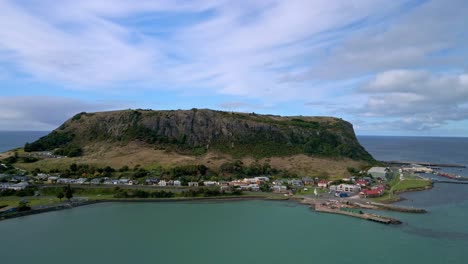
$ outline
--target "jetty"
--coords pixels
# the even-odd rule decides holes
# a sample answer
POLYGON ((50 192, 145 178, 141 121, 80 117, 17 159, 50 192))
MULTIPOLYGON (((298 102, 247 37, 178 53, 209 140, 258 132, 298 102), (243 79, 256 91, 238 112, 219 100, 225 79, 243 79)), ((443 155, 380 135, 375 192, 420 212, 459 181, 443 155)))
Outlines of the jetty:
POLYGON ((426 162, 414 161, 380 161, 387 164, 400 165, 407 165, 416 164, 428 167, 439 167, 458 168, 466 168, 466 165, 459 164, 439 163, 426 162))
POLYGON ((363 211, 359 209, 374 209, 378 210, 377 205, 364 205, 358 206, 354 204, 346 204, 338 202, 339 201, 333 202, 317 201, 311 198, 304 197, 300 202, 311 206, 309 207, 317 212, 320 212, 334 214, 338 214, 363 219, 375 222, 385 224, 399 224, 403 223, 400 220, 388 217, 363 212, 363 211))
POLYGON ((319 204, 315 204, 314 209, 318 212, 322 212, 327 213, 344 215, 371 221, 384 224, 399 224, 403 223, 399 220, 392 218, 373 214, 365 213, 361 211, 356 212, 350 210, 346 210, 342 208, 333 208, 326 206, 321 205, 319 204))

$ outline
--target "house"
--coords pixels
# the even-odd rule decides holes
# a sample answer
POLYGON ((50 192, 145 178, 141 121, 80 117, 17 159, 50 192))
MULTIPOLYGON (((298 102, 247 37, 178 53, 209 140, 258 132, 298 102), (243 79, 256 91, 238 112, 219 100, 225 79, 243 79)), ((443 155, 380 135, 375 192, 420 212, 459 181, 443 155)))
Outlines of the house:
POLYGON ((102 178, 95 178, 91 180, 90 183, 91 184, 100 184, 102 180, 102 178))
POLYGON ((231 190, 232 187, 228 185, 223 185, 221 186, 220 187, 220 191, 227 191, 231 190))
POLYGON ((46 179, 50 176, 49 175, 44 173, 41 173, 37 174, 36 178, 42 180, 46 179))
POLYGON ((158 183, 158 179, 156 178, 147 178, 146 180, 145 178, 145 183, 148 185, 156 185, 158 183))
POLYGON ((248 187, 251 191, 260 191, 260 188, 258 184, 249 184, 248 187))
POLYGON ((294 179, 287 182, 292 185, 294 187, 301 187, 303 185, 302 181, 297 179, 294 179))
POLYGON ((314 184, 314 180, 312 178, 308 177, 302 177, 301 179, 305 186, 306 185, 312 185, 314 184))
POLYGON ((8 189, 15 190, 17 191, 22 190, 29 186, 29 183, 25 182, 19 182, 21 183, 14 184, 9 186, 8 189))
POLYGON ((364 189, 358 194, 362 197, 367 198, 371 198, 380 197, 384 192, 384 190, 380 189, 364 189))
POLYGON ((336 187, 336 191, 343 192, 352 193, 356 193, 360 191, 361 189, 361 187, 357 185, 349 184, 341 184, 337 186, 336 187))
POLYGON ((198 187, 199 186, 198 182, 188 182, 188 186, 191 187, 198 187))
POLYGON ((325 180, 320 180, 318 183, 318 187, 321 188, 327 188, 329 185, 329 181, 325 180))
POLYGON ((366 181, 362 179, 358 180, 357 181, 356 179, 355 184, 360 186, 363 187, 367 186, 367 181, 366 181))
POLYGON ((272 187, 272 191, 276 193, 287 193, 288 191, 286 186, 282 185, 275 185, 272 187))
POLYGON ((181 181, 177 180, 174 180, 173 182, 173 186, 179 186, 177 187, 181 186, 181 181))
POLYGON ((80 179, 76 179, 75 182, 77 184, 84 184, 88 181, 87 180, 86 178, 78 178, 80 179))
POLYGON ((0 190, 10 189, 8 188, 13 184, 9 183, 0 183, 0 190))
POLYGON ((373 178, 377 179, 386 180, 386 178, 388 174, 388 168, 386 167, 371 167, 373 168, 369 169, 367 173, 371 175, 373 178))
POLYGON ((21 176, 15 175, 17 176, 13 176, 11 179, 11 181, 21 182, 22 181, 27 181, 28 179, 28 177, 26 176, 21 176))
POLYGON ((132 182, 127 178, 122 178, 118 180, 118 184, 133 185, 131 184, 132 182))
POLYGON ((213 181, 205 181, 203 182, 204 186, 214 186, 218 184, 217 182, 213 181))
POLYGON ((74 182, 73 179, 65 178, 58 178, 56 181, 57 184, 69 184, 74 182))
POLYGON ((269 180, 269 178, 265 176, 261 176, 257 177, 254 177, 255 180, 261 182, 268 182, 269 180))
POLYGON ((163 187, 167 186, 167 182, 164 180, 160 180, 162 181, 159 181, 158 185, 163 187))
POLYGON ((47 182, 50 183, 56 183, 59 178, 60 177, 52 176, 50 177, 48 177, 47 182))

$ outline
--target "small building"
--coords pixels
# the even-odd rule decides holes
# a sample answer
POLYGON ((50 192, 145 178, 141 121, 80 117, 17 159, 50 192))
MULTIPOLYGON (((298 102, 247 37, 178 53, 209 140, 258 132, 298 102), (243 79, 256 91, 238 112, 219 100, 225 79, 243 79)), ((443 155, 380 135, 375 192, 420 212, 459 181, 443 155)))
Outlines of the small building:
POLYGON ((317 185, 319 188, 326 188, 328 187, 330 182, 326 180, 320 180, 317 185))
POLYGON ((366 181, 362 179, 358 180, 357 181, 356 179, 355 184, 360 186, 363 187, 367 186, 367 181, 366 181))
POLYGON ((349 184, 341 184, 336 187, 336 191, 342 192, 353 193, 358 193, 361 189, 361 187, 357 185, 349 184))
POLYGON ((100 184, 101 183, 103 179, 101 178, 95 178, 91 180, 90 183, 91 184, 100 184))
POLYGON ((251 191, 260 191, 260 188, 258 184, 249 184, 248 187, 251 191))
POLYGON ((218 184, 217 182, 213 181, 205 181, 203 182, 204 186, 214 186, 218 184))
POLYGON ((179 187, 180 185, 181 187, 181 181, 177 180, 174 180, 173 182, 173 186, 179 187))
POLYGON ((52 176, 50 177, 48 177, 47 180, 48 183, 56 183, 59 178, 60 177, 52 176))
POLYGON ((14 190, 17 191, 22 190, 29 186, 29 183, 25 182, 19 182, 21 183, 14 184, 9 186, 8 189, 14 190))
POLYGON ((4 190, 9 189, 9 187, 13 184, 9 183, 0 183, 0 190, 4 190))
POLYGON ((276 193, 288 193, 287 187, 283 185, 275 185, 272 187, 272 191, 276 193))
POLYGON ((130 179, 126 178, 121 178, 120 180, 119 178, 119 182, 118 180, 119 184, 121 184, 130 185, 130 181, 131 183, 130 179))
POLYGON ((303 185, 302 181, 297 179, 294 179, 287 182, 292 185, 294 187, 299 187, 303 186, 303 185))
POLYGON ((167 182, 164 180, 160 180, 162 181, 159 181, 158 185, 163 187, 167 186, 167 182))
POLYGON ((367 173, 371 175, 373 178, 377 179, 386 180, 386 178, 388 174, 388 168, 386 167, 371 167, 373 168, 369 169, 367 173))
POLYGON ((197 182, 188 182, 188 186, 191 187, 198 187, 199 185, 199 183, 197 182))
POLYGON ((146 178, 145 181, 146 184, 149 185, 155 185, 159 183, 157 182, 159 182, 157 178, 146 178))
POLYGON ((269 181, 269 177, 264 176, 260 176, 258 177, 254 177, 255 180, 261 182, 261 183, 263 182, 267 182, 269 181))
POLYGON ((87 179, 85 178, 78 178, 80 179, 76 179, 75 182, 77 184, 83 184, 87 183, 87 179))
POLYGON ((384 190, 378 189, 364 189, 358 194, 362 197, 367 198, 373 198, 382 196, 384 190))
POLYGON ((314 184, 314 180, 312 178, 308 177, 302 177, 301 179, 304 185, 312 185, 314 184))

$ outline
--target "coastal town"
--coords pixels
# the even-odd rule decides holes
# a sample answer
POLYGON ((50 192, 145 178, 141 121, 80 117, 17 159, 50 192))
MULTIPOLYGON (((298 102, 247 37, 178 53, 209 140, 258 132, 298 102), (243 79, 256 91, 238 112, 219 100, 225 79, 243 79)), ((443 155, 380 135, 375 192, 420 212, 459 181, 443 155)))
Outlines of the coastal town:
POLYGON ((177 179, 168 179, 153 177, 146 177, 141 179, 106 177, 84 178, 65 178, 59 173, 37 173, 33 175, 14 175, 0 174, 0 216, 5 216, 17 213, 21 209, 20 204, 32 201, 30 209, 59 208, 70 205, 101 201, 119 201, 123 199, 148 199, 165 197, 174 199, 189 198, 237 198, 287 200, 295 200, 308 205, 317 212, 333 213, 357 217, 382 223, 399 223, 398 220, 365 213, 361 209, 382 210, 391 210, 409 212, 422 212, 417 210, 409 210, 382 204, 399 198, 397 193, 412 190, 421 190, 430 188, 432 181, 427 178, 420 176, 420 173, 436 173, 437 168, 415 164, 401 166, 371 167, 364 171, 350 170, 350 177, 332 180, 316 177, 310 177, 280 178, 269 175, 262 175, 225 181, 206 180, 194 181, 189 181, 181 177, 177 179), (60 190, 67 187, 71 190, 75 190, 75 194, 63 201, 60 190), (153 195, 155 193, 163 193, 163 196, 153 195))

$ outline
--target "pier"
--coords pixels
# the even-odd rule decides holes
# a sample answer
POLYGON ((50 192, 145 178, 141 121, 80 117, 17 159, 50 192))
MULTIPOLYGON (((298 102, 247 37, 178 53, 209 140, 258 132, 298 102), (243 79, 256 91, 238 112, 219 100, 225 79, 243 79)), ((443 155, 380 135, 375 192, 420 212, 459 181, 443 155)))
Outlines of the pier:
POLYGON ((380 161, 387 164, 400 165, 407 165, 416 164, 429 167, 439 167, 458 168, 466 168, 466 165, 458 164, 451 164, 426 162, 410 161, 380 161))
POLYGON ((365 213, 357 213, 345 210, 336 209, 325 206, 319 205, 320 204, 315 204, 314 208, 316 212, 321 212, 335 214, 339 214, 353 217, 367 220, 384 224, 399 224, 403 223, 399 220, 393 218, 381 216, 373 214, 365 213))

